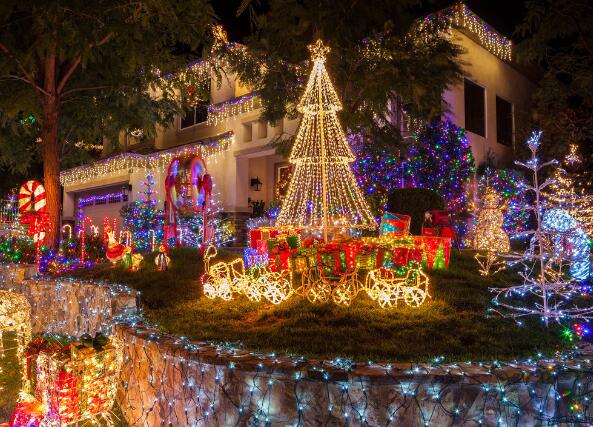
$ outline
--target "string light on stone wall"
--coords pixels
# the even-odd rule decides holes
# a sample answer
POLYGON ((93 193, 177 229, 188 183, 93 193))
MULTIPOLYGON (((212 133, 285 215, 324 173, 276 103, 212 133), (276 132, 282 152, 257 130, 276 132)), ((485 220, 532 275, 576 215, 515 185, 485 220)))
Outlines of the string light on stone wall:
POLYGON ((438 30, 448 32, 454 28, 460 28, 467 31, 479 39, 481 45, 491 53, 506 61, 511 61, 512 57, 512 42, 508 39, 497 32, 486 22, 473 12, 464 4, 458 4, 427 16, 419 21, 417 30, 419 35, 435 34, 438 30))
MULTIPOLYGON (((26 380, 25 365, 23 357, 25 347, 31 339, 31 307, 28 301, 23 295, 4 290, 0 290, 0 359, 4 356, 3 333, 16 333, 17 357, 21 364, 22 384, 26 384, 26 380)), ((2 369, 0 367, 0 374, 2 369)), ((2 388, 0 386, 0 393, 2 388)))
POLYGON ((230 131, 206 141, 201 142, 145 155, 130 153, 126 153, 113 157, 95 162, 91 164, 74 168, 61 172, 60 177, 60 182, 62 186, 85 183, 107 175, 125 171, 129 169, 136 168, 147 170, 163 170, 168 167, 171 161, 177 157, 189 155, 200 155, 204 158, 213 157, 229 149, 234 141, 234 133, 230 131))
POLYGON ((259 95, 256 93, 251 93, 216 104, 209 105, 208 110, 207 124, 214 126, 234 116, 252 111, 260 106, 259 95))

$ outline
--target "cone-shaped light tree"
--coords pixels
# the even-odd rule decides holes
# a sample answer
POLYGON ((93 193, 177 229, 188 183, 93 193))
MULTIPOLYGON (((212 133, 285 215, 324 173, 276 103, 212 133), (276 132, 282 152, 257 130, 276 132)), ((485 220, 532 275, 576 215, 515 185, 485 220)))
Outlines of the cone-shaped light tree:
POLYGON ((278 226, 291 225, 306 229, 322 231, 324 239, 328 242, 328 235, 337 229, 349 228, 368 229, 376 229, 376 223, 351 170, 350 165, 355 159, 337 116, 342 107, 325 68, 325 58, 330 49, 319 40, 314 44, 309 46, 313 63, 313 68, 304 93, 297 107, 302 117, 293 148, 288 161, 294 165, 294 171, 277 222, 278 226))

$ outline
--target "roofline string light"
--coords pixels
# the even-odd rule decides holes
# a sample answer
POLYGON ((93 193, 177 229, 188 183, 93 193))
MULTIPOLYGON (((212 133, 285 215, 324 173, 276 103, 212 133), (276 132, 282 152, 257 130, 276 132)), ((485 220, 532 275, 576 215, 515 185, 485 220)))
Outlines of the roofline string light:
POLYGON ((234 133, 230 131, 217 136, 209 140, 197 142, 197 143, 145 155, 133 153, 125 153, 89 164, 63 171, 60 175, 60 182, 63 186, 89 182, 103 176, 124 171, 131 168, 136 168, 164 170, 170 163, 173 158, 186 155, 200 155, 204 158, 215 156, 229 149, 234 141, 234 133))

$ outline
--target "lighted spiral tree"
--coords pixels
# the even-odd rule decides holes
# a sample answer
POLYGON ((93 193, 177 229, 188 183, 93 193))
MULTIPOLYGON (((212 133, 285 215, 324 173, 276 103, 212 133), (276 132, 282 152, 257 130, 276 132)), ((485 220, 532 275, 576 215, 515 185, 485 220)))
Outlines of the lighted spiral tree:
POLYGON ((276 223, 279 226, 292 225, 301 228, 321 231, 326 242, 331 233, 339 229, 376 229, 376 222, 350 168, 350 164, 355 160, 337 116, 342 107, 325 68, 325 61, 329 48, 319 40, 309 47, 314 65, 304 93, 297 107, 299 112, 303 114, 289 161, 295 167, 284 202, 276 223))
POLYGON ((540 145, 541 132, 533 132, 527 143, 532 156, 527 162, 516 162, 516 164, 530 171, 532 175, 532 184, 526 186, 526 191, 530 192, 534 202, 528 209, 532 212, 535 219, 535 228, 524 233, 531 238, 529 244, 523 254, 509 255, 510 264, 520 267, 519 275, 524 283, 506 288, 491 288, 495 295, 493 302, 495 306, 493 310, 504 316, 519 320, 527 316, 538 316, 548 325, 550 321, 560 321, 568 319, 593 319, 593 307, 589 298, 578 304, 572 298, 581 294, 581 287, 576 281, 567 276, 567 256, 559 250, 554 242, 559 236, 550 232, 550 227, 546 226, 546 215, 542 191, 552 183, 552 178, 541 182, 541 173, 544 168, 556 164, 555 160, 543 163, 537 158, 537 151, 540 145))

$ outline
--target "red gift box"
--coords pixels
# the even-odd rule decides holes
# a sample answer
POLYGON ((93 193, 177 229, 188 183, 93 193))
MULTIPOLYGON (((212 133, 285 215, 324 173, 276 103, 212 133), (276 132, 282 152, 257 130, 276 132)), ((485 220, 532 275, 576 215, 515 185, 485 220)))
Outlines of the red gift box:
POLYGON ((450 212, 446 210, 433 210, 435 211, 430 211, 430 212, 432 216, 432 225, 437 226, 451 226, 450 212))
POLYGON ((254 228, 249 231, 249 240, 250 246, 252 249, 256 249, 258 244, 258 242, 262 240, 262 233, 260 229, 254 228))
POLYGON ((418 263, 422 263, 422 250, 417 248, 393 248, 393 266, 398 267, 407 266, 412 261, 417 261, 418 263))
POLYGON ((440 237, 447 238, 454 240, 455 238, 455 232, 453 227, 447 226, 445 226, 441 228, 440 233, 440 237))
POLYGON ((290 269, 290 260, 293 255, 293 251, 287 249, 281 250, 270 259, 270 269, 273 271, 281 271, 290 269))
POLYGON ((438 236, 439 234, 439 232, 437 228, 422 227, 422 229, 421 234, 424 236, 438 236))
POLYGON ((257 243, 256 247, 257 253, 261 255, 268 254, 269 254, 268 248, 268 244, 267 240, 259 240, 257 243))

